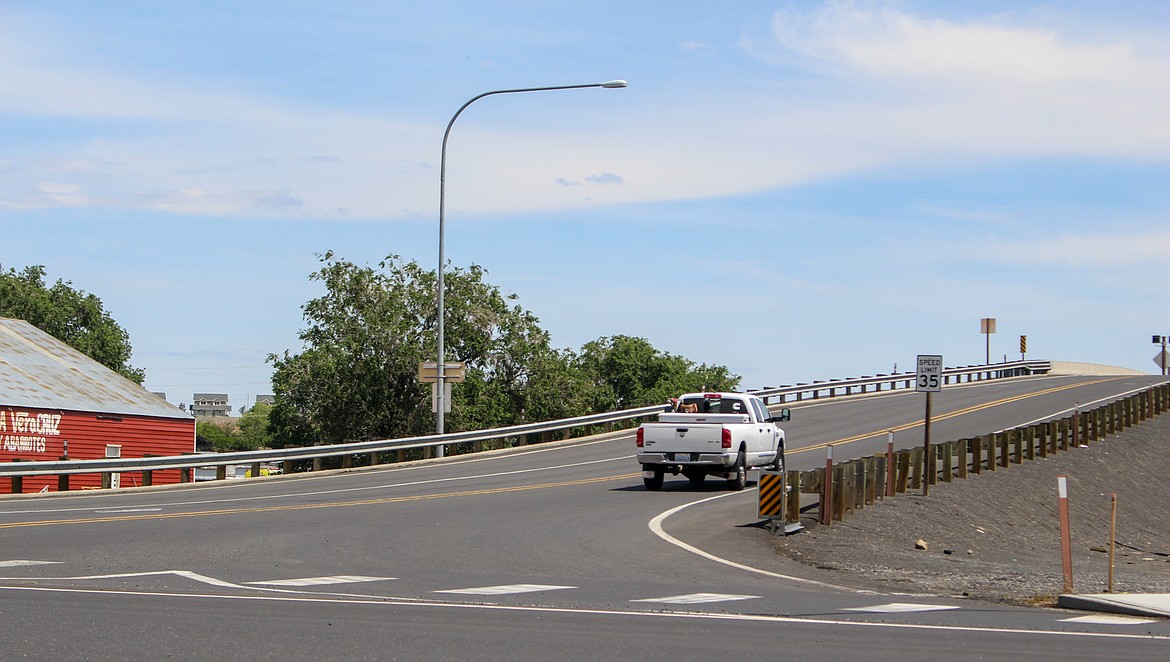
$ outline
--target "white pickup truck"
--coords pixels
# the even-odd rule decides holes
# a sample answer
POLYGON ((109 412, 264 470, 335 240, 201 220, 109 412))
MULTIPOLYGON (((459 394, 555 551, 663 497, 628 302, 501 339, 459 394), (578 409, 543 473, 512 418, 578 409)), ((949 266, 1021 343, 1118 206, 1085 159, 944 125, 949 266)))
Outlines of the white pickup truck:
POLYGON ((636 433, 637 461, 642 464, 645 487, 649 490, 660 490, 667 472, 675 475, 682 473, 694 484, 701 484, 708 474, 726 478, 731 489, 742 490, 746 485, 748 468, 766 467, 782 471, 784 464, 784 431, 775 424, 790 420, 790 410, 784 409, 772 414, 760 398, 744 393, 692 393, 679 396, 669 411, 659 415, 658 422, 641 424, 636 433))

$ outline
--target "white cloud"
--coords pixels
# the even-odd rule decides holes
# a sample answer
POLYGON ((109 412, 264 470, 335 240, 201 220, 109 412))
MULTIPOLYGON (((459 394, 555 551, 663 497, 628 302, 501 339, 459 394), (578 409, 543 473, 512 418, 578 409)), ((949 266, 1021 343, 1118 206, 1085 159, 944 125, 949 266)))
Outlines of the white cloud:
POLYGON ((685 40, 679 44, 679 49, 686 52, 690 52, 699 55, 709 55, 715 52, 714 51, 713 47, 708 43, 698 40, 685 40))
MULTIPOLYGON (((637 87, 578 100, 594 114, 571 122, 553 113, 522 112, 512 125, 461 124, 449 165, 448 208, 453 212, 497 213, 731 195, 840 176, 866 169, 898 167, 934 168, 969 162, 1067 154, 1164 161, 1170 152, 1170 62, 1131 35, 1083 40, 1054 30, 1012 26, 1006 18, 958 21, 919 16, 882 3, 828 2, 806 12, 778 12, 771 23, 770 44, 750 43, 751 52, 775 65, 771 83, 760 84, 758 71, 740 74, 728 64, 718 81, 684 78, 643 97, 637 87), (623 185, 578 187, 583 182, 623 185)), ((86 204, 151 208, 205 214, 239 213, 328 218, 344 212, 352 218, 409 218, 437 213, 437 152, 445 114, 425 126, 252 92, 238 82, 96 67, 47 35, 17 35, 0 27, 0 113, 62 123, 79 141, 60 139, 6 149, 0 199, 7 208, 86 204), (40 191, 41 181, 76 183, 86 194, 40 191), (109 119, 130 119, 131 130, 102 133, 109 119), (209 192, 201 197, 176 193, 197 188, 209 192)), ((683 51, 703 52, 709 45, 695 40, 679 43, 683 51)))
POLYGON ((586 180, 594 184, 603 185, 619 185, 624 183, 624 179, 619 175, 612 173, 602 173, 602 174, 586 176, 586 180))
POLYGON ((985 253, 990 259, 1014 265, 1025 264, 1032 266, 1061 266, 1082 268, 1095 267, 1130 267, 1147 264, 1156 266, 1170 264, 1170 230, 1139 233, 1094 233, 1061 235, 1051 239, 1014 242, 999 242, 994 247, 988 246, 985 253))

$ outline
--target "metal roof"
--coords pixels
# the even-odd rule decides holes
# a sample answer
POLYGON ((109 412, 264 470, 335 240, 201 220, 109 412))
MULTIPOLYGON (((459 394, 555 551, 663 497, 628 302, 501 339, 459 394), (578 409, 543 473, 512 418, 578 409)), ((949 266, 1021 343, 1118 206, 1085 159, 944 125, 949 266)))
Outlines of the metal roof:
POLYGON ((192 418, 187 413, 25 321, 0 317, 0 406, 10 406, 173 418, 192 418))

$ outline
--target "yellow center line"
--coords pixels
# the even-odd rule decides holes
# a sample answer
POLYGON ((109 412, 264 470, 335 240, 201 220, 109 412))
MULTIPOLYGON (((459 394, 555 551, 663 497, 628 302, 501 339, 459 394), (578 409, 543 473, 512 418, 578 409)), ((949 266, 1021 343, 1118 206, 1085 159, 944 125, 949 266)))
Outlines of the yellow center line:
MULTIPOLYGON (((1087 386, 1109 381, 1114 378, 1106 378, 1092 381, 1060 386, 1044 390, 1010 397, 954 411, 949 413, 936 416, 932 416, 932 422, 936 422, 1035 397, 1080 387, 1087 386)), ((873 438, 889 432, 899 432, 925 425, 925 419, 920 419, 908 423, 872 432, 864 433, 841 439, 785 451, 789 455, 822 449, 830 445, 836 446, 873 438)))
POLYGON ((449 498, 488 495, 581 485, 634 478, 640 476, 640 472, 619 475, 528 485, 423 495, 391 497, 311 504, 292 504, 288 505, 226 509, 177 513, 159 513, 98 518, 64 519, 6 523, 0 524, 0 529, 75 524, 84 524, 135 521, 257 513, 289 511, 396 503, 449 498))

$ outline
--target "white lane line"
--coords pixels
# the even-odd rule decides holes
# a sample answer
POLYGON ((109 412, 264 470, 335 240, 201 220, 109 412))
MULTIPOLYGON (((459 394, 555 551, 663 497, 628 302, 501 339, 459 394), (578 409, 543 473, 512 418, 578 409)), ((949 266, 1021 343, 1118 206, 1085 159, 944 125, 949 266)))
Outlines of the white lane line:
POLYGON ((654 598, 631 600, 631 602, 674 604, 698 604, 755 599, 759 599, 762 596, 709 593, 696 593, 693 594, 654 598))
POLYGON ((1170 636, 1149 634, 1136 634, 1058 630, 1039 630, 951 625, 935 625, 815 618, 726 613, 586 609, 451 602, 423 602, 373 596, 322 597, 315 595, 248 595, 226 594, 174 593, 142 591, 14 586, 0 585, 0 591, 60 593, 98 595, 104 599, 120 596, 272 602, 283 602, 309 604, 342 604, 363 605, 375 608, 467 609, 534 614, 560 614, 590 616, 618 616, 661 620, 667 619, 727 621, 838 627, 997 634, 1030 637, 1052 637, 1121 640, 1170 641, 1170 636))
POLYGON ((846 608, 842 611, 868 612, 873 613, 908 613, 951 610, 956 610, 961 608, 957 606, 903 603, 890 603, 888 604, 878 605, 866 607, 846 608))
POLYGON ((16 567, 54 564, 63 563, 56 561, 30 560, 8 560, 4 561, 0 561, 0 567, 16 567))
POLYGON ((284 586, 298 587, 368 582, 387 581, 397 579, 393 577, 360 576, 348 575, 338 575, 336 576, 329 576, 275 580, 244 582, 249 585, 284 586))
POLYGON ((1159 621, 1151 619, 1147 619, 1135 617, 1099 614, 1060 619, 1062 622, 1105 625, 1140 625, 1154 623, 1159 621))
POLYGON ((144 508, 128 508, 122 509, 100 510, 96 510, 93 512, 100 514, 129 513, 144 512, 157 512, 163 509, 160 507, 148 507, 144 508))
POLYGON ((766 576, 781 579, 823 587, 863 594, 876 594, 876 592, 849 588, 793 576, 786 575, 752 567, 719 557, 688 544, 666 533, 662 524, 668 517, 689 507, 726 497, 744 494, 744 492, 730 492, 681 505, 663 512, 651 520, 648 525, 653 533, 668 543, 706 559, 731 567, 766 576))
POLYGON ((436 593, 475 595, 501 595, 571 589, 577 587, 570 586, 527 584, 516 584, 512 585, 506 585, 434 591, 436 593))

